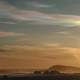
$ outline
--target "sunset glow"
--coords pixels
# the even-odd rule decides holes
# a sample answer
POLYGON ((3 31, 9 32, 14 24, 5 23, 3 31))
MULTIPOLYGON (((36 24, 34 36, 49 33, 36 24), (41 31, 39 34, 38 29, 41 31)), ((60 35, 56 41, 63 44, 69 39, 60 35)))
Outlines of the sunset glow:
POLYGON ((53 65, 63 65, 80 67, 80 0, 0 0, 0 69, 28 69, 43 69, 48 68, 53 65))

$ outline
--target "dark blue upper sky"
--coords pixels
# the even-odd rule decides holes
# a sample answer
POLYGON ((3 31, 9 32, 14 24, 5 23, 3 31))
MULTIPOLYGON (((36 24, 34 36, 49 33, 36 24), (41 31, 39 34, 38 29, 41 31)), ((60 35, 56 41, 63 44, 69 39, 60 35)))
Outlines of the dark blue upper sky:
POLYGON ((9 3, 9 4, 14 6, 19 9, 24 9, 37 10, 44 12, 51 13, 57 13, 70 14, 74 14, 79 15, 80 13, 80 8, 79 10, 80 6, 80 0, 3 0, 5 1, 9 3), (46 5, 44 6, 39 6, 41 5, 46 5), (34 4, 37 3, 37 5, 34 4))

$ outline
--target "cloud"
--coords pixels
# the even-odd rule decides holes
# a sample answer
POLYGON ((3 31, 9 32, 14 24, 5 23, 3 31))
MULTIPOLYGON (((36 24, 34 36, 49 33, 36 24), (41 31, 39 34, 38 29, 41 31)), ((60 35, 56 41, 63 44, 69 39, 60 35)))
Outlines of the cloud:
POLYGON ((0 49, 0 52, 3 53, 9 51, 9 50, 4 49, 0 49))
POLYGON ((26 35, 24 33, 20 33, 12 32, 0 32, 0 37, 4 37, 15 36, 21 36, 26 35))
MULTIPOLYGON (((17 7, 12 5, 8 2, 2 1, 0 1, 0 5, 1 3, 0 8, 1 6, 0 15, 3 16, 1 15, 6 16, 14 20, 23 21, 29 21, 34 22, 31 24, 40 24, 44 25, 42 24, 47 25, 45 24, 52 25, 60 25, 68 27, 80 26, 80 16, 74 15, 67 15, 61 14, 57 13, 59 14, 49 13, 45 13, 38 10, 33 10, 35 9, 31 10, 27 9, 26 10, 22 9, 18 9, 17 7)), ((28 0, 25 4, 32 5, 39 7, 50 7, 51 5, 44 4, 32 1, 29 2, 28 0)), ((0 21, 0 23, 9 24, 14 24, 14 22, 4 22, 0 21)), ((13 1, 17 4, 18 0, 17 2, 13 1)))
POLYGON ((2 14, 7 14, 11 12, 14 12, 16 9, 16 7, 11 5, 6 1, 2 0, 0 0, 0 15, 2 11, 3 12, 5 12, 2 14))
POLYGON ((2 24, 17 24, 14 22, 0 22, 2 24))
POLYGON ((44 4, 34 1, 30 2, 26 2, 26 5, 31 6, 35 8, 52 8, 53 6, 49 4, 44 4))
POLYGON ((62 31, 60 32, 56 32, 56 33, 64 35, 70 35, 70 32, 66 31, 62 31))
POLYGON ((15 13, 11 15, 10 14, 11 18, 21 21, 29 21, 34 22, 31 24, 44 24, 47 25, 45 24, 54 25, 60 25, 64 26, 69 27, 79 26, 80 24, 80 16, 70 15, 56 14, 48 14, 37 11, 31 10, 19 10, 15 12, 15 13))
POLYGON ((51 1, 47 0, 48 1, 42 0, 44 1, 40 0, 35 0, 37 1, 31 0, 19 0, 21 1, 16 0, 12 1, 13 0, 2 0, 6 3, 9 3, 7 4, 15 7, 18 9, 29 10, 34 10, 41 11, 47 13, 56 13, 69 14, 78 14, 79 16, 80 12, 79 10, 80 6, 80 1, 78 0, 73 0, 75 1, 70 0, 66 0, 68 1, 64 0, 60 1, 56 0, 57 1, 53 0, 54 1, 49 0, 51 1))
POLYGON ((58 43, 43 43, 43 46, 46 47, 51 48, 58 47, 62 44, 58 43))
MULTIPOLYGON (((75 55, 79 56, 80 56, 80 55, 79 55, 80 51, 79 52, 80 48, 75 48, 62 46, 61 44, 56 43, 50 44, 52 43, 44 43, 46 44, 42 44, 42 46, 37 46, 23 45, 5 45, 1 47, 4 49, 11 49, 12 51, 12 49, 16 50, 20 50, 25 51, 23 50, 31 52, 34 54, 38 54, 39 55, 43 54, 44 56, 44 54, 47 55, 63 55, 67 54, 65 55, 70 54, 75 57, 77 57, 75 55), (40 53, 42 54, 39 54, 40 53)), ((39 44, 38 43, 38 45, 39 45, 39 44)))
POLYGON ((12 18, 22 20, 27 20, 25 21, 30 20, 38 21, 37 20, 39 21, 44 20, 44 21, 50 19, 51 19, 51 17, 44 13, 38 12, 39 11, 26 10, 27 11, 23 10, 19 10, 21 11, 17 11, 13 16, 12 14, 12 18))

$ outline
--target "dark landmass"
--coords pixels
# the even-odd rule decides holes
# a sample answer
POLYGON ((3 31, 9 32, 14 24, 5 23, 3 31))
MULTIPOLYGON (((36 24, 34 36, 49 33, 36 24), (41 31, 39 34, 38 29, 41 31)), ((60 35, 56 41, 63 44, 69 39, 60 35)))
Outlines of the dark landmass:
POLYGON ((9 76, 5 75, 0 77, 0 80, 80 80, 80 74, 74 74, 70 75, 66 74, 59 74, 57 75, 53 74, 55 75, 49 74, 41 75, 37 74, 35 75, 30 75, 16 76, 9 76))
POLYGON ((80 71, 79 73, 80 68, 68 66, 58 65, 54 65, 56 66, 53 66, 46 70, 36 70, 30 73, 15 73, 5 74, 0 76, 0 80, 80 80, 80 71), (64 74, 63 72, 59 72, 59 71, 64 71, 64 74), (65 72, 66 71, 68 70, 68 72, 65 72), (74 72, 69 72, 72 71, 74 72))
POLYGON ((48 71, 57 71, 61 73, 80 73, 80 68, 78 67, 69 66, 61 65, 54 65, 50 67, 47 69, 38 69, 40 70, 36 69, 37 70, 33 69, 2 69, 1 67, 0 72, 0 74, 8 74, 8 73, 12 74, 15 73, 13 74, 18 73, 24 73, 31 72, 29 73, 37 71, 44 72, 47 70, 48 71))
POLYGON ((64 73, 80 73, 80 68, 78 67, 69 66, 61 65, 55 65, 51 66, 48 70, 54 70, 64 73))

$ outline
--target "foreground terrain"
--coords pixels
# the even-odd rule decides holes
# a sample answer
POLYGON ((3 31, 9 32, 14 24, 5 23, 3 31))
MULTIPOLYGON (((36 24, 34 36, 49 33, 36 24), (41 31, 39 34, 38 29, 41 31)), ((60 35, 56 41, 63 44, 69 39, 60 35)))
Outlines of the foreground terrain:
POLYGON ((80 80, 80 74, 74 74, 70 75, 66 74, 54 75, 39 75, 35 74, 37 75, 30 75, 16 76, 10 76, 6 75, 0 76, 0 80, 80 80))

